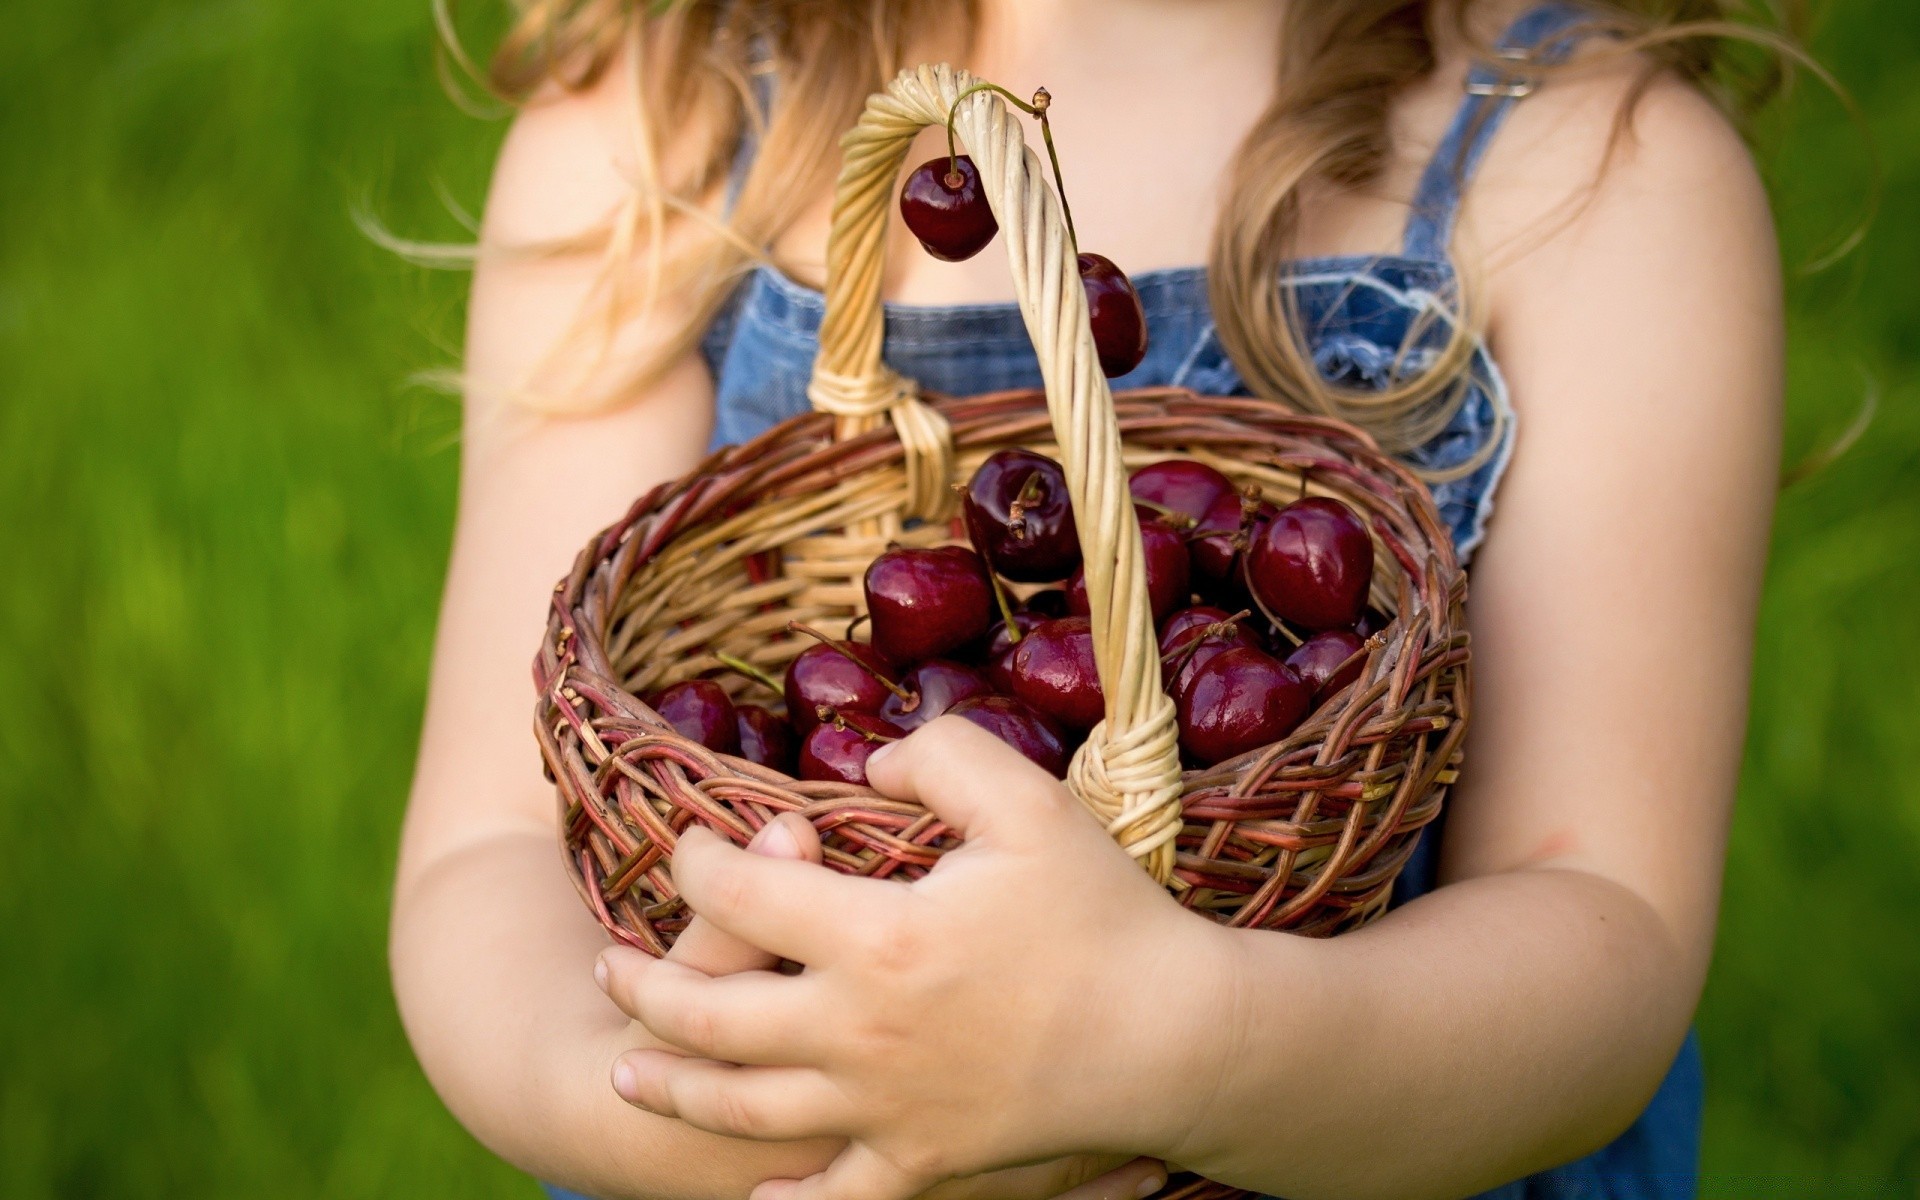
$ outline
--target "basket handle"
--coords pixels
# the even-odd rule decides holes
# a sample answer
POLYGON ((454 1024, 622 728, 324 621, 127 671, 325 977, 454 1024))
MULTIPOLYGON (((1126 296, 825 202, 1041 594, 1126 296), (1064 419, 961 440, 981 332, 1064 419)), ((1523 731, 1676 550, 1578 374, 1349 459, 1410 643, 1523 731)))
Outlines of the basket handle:
MULTIPOLYGON (((1171 879, 1181 821, 1181 779, 1173 705, 1164 693, 1145 577, 1144 558, 1109 386, 1098 360, 1075 256, 1057 196, 1001 97, 981 90, 967 97, 955 115, 956 135, 972 156, 1003 234, 1020 308, 1036 349, 1082 546, 1096 662, 1105 697, 1105 717, 1073 760, 1067 784, 1124 847, 1163 885, 1171 879)), ((944 125, 956 99, 977 81, 969 73, 941 64, 909 69, 869 100, 860 122, 843 139, 844 165, 838 180, 827 252, 826 307, 809 395, 816 409, 836 415, 838 437, 858 436, 890 418, 907 455, 908 513, 933 519, 951 511, 952 441, 945 419, 919 399, 917 386, 883 363, 882 263, 894 190, 910 144, 922 127, 944 125)))

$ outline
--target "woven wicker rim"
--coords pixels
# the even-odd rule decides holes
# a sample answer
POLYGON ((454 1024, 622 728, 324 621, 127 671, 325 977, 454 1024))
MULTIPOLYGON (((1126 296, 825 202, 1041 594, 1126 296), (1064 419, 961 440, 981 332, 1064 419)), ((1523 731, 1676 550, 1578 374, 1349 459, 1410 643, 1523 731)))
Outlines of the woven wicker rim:
POLYGON ((940 66, 903 73, 848 136, 829 252, 828 310, 811 393, 818 411, 715 454, 687 477, 660 485, 586 548, 556 591, 548 635, 535 665, 538 738, 559 794, 569 863, 584 897, 616 938, 660 954, 687 918, 666 866, 681 830, 698 821, 741 843, 779 811, 801 811, 821 832, 829 865, 852 873, 913 879, 957 841, 931 814, 855 786, 797 781, 685 740, 637 697, 663 685, 718 669, 722 652, 777 671, 802 645, 780 634, 790 618, 841 629, 861 611, 864 567, 890 540, 924 546, 954 539, 950 486, 993 450, 1018 444, 1056 454, 1067 467, 1086 557, 1108 719, 1075 761, 1069 784, 1121 843, 1188 906, 1229 923, 1326 935, 1382 912, 1394 878, 1454 777, 1469 704, 1463 578, 1425 488, 1359 431, 1256 400, 1202 397, 1173 388, 1111 396, 1092 345, 1071 248, 1039 162, 997 96, 977 92, 958 106, 956 126, 989 187, 1048 389, 959 399, 927 398, 881 363, 880 253, 895 180, 914 133, 944 117, 971 77, 940 66), (1380 550, 1373 602, 1398 616, 1373 645, 1360 682, 1326 703, 1283 743, 1182 778, 1143 584, 1139 538, 1126 483, 1128 468, 1172 456, 1200 458, 1280 499, 1296 488, 1339 497, 1364 515, 1380 550))

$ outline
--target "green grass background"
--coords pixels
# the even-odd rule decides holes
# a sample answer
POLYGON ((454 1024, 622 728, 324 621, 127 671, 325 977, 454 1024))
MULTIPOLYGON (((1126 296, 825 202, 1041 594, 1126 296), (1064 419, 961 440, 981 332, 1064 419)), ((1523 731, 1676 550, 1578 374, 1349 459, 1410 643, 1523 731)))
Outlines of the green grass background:
MULTIPOLYGON (((0 48, 0 649, 0 1197, 531 1197, 532 1185, 476 1147, 442 1110, 411 1060, 392 1009, 383 964, 383 920, 455 484, 454 408, 405 381, 454 354, 464 279, 406 267, 362 238, 350 217, 361 206, 413 235, 458 236, 442 193, 475 207, 501 126, 461 115, 435 85, 426 0, 311 0, 305 3, 73 0, 8 6, 0 48)), ((1837 4, 1815 47, 1859 96, 1886 162, 1887 206, 1858 256, 1794 288, 1791 456, 1840 431, 1870 377, 1884 394, 1879 420, 1852 454, 1782 499, 1720 950, 1700 1020, 1712 1079, 1706 1157, 1709 1195, 1914 1194, 1920 1166, 1920 788, 1920 385, 1920 235, 1912 225, 1920 192, 1920 16, 1907 0, 1837 4)), ((1789 257, 1809 258, 1856 214, 1861 144, 1832 105, 1808 94, 1769 157, 1789 257)))

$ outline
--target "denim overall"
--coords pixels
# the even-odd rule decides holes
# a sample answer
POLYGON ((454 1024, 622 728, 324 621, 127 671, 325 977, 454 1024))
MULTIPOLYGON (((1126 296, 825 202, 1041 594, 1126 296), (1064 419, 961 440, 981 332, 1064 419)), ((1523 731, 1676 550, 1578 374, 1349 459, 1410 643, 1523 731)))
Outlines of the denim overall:
MULTIPOLYGON (((1482 66, 1468 77, 1467 98, 1418 186, 1402 251, 1391 255, 1325 257, 1295 261, 1284 273, 1316 364, 1327 380, 1350 387, 1382 387, 1421 370, 1447 342, 1446 314, 1456 281, 1447 251, 1462 194, 1509 109, 1531 88, 1482 66)), ((702 344, 716 384, 715 446, 741 442, 808 410, 807 387, 824 309, 823 296, 764 266, 746 280, 702 344)), ((1643 1116, 1617 1140, 1586 1158, 1486 1192, 1477 1200, 1676 1200, 1694 1195, 1704 1082, 1697 1040, 1691 1035, 1643 1116)), ((1042 387, 1038 364, 1022 317, 1013 302, 952 306, 886 305, 884 355, 890 366, 932 391, 952 395, 1042 387)), ((1441 434, 1403 457, 1420 468, 1445 469, 1486 457, 1471 473, 1431 488, 1464 562, 1484 538, 1495 491, 1513 450, 1514 424, 1505 382, 1485 351, 1476 355, 1470 392, 1441 434)), ((1205 268, 1189 266, 1134 275, 1149 325, 1150 350, 1134 372, 1113 381, 1114 390, 1170 384, 1213 395, 1248 394, 1211 321, 1205 268)), ((1578 40, 1582 11, 1572 4, 1543 4, 1522 15, 1498 43, 1504 56, 1548 64, 1568 57, 1578 40)), ((1394 889, 1395 906, 1433 889, 1439 823, 1427 830, 1394 889)), ((555 1200, 580 1200, 550 1188, 555 1200)))

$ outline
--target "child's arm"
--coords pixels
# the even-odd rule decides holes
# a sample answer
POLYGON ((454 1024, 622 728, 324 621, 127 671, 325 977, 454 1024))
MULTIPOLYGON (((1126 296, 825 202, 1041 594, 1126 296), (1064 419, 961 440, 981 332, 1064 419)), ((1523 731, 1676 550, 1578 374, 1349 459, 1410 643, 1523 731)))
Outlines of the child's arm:
POLYGON ((394 908, 391 953, 396 991, 412 1042, 427 1072, 455 1114, 496 1151, 530 1171, 604 1195, 730 1196, 779 1164, 810 1169, 833 1144, 760 1146, 731 1142, 622 1106, 607 1087, 607 1067, 620 1050, 650 1042, 594 986, 591 965, 607 940, 572 890, 560 862, 551 787, 542 777, 533 741, 530 663, 551 592, 581 545, 650 485, 697 462, 708 434, 712 388, 699 362, 684 362, 644 397, 600 416, 544 419, 519 409, 507 392, 525 382, 554 386, 557 376, 535 370, 577 314, 593 283, 598 255, 522 256, 506 248, 571 236, 601 219, 628 191, 613 149, 623 145, 618 110, 624 87, 617 77, 593 93, 535 104, 517 123, 504 148, 488 205, 484 241, 494 247, 474 274, 466 363, 468 393, 458 522, 438 637, 421 752, 405 830, 394 908))
POLYGON ((1585 208, 1573 203, 1597 159, 1618 90, 1572 83, 1536 98, 1513 152, 1528 170, 1490 174, 1485 229, 1544 231, 1527 256, 1495 274, 1493 334, 1521 408, 1520 448, 1472 584, 1477 676, 1472 747, 1447 830, 1446 887, 1353 935, 1327 942, 1215 929, 1153 890, 1054 785, 959 722, 937 722, 870 764, 878 786, 919 796, 968 833, 970 846, 910 889, 839 879, 800 865, 754 864, 704 838, 684 844, 675 871, 695 909, 751 942, 809 963, 801 977, 743 991, 614 952, 616 994, 656 1032, 730 1062, 804 1064, 763 1071, 636 1054, 632 1094, 699 1125, 850 1136, 854 1144, 827 1175, 766 1185, 757 1200, 894 1200, 939 1175, 1074 1147, 1157 1154, 1232 1183, 1293 1198, 1463 1195, 1572 1158, 1615 1137, 1649 1098, 1681 1042, 1706 972, 1743 731, 1750 647, 1776 473, 1781 341, 1777 262, 1763 194, 1739 143, 1697 95, 1662 84, 1640 112, 1636 135, 1585 208), (780 915, 794 909, 817 914, 802 928, 780 915))
MULTIPOLYGON (((622 1104, 609 1085, 610 1065, 621 1051, 660 1044, 613 1006, 595 985, 592 965, 608 940, 576 896, 561 865, 552 786, 542 778, 533 741, 530 663, 553 587, 585 540, 654 483, 692 467, 708 439, 712 384, 698 361, 684 362, 645 395, 604 415, 556 420, 518 411, 505 392, 527 380, 552 383, 535 368, 568 328, 595 278, 596 255, 528 256, 502 252, 487 256, 475 273, 467 348, 467 409, 459 516, 436 650, 427 717, 403 843, 390 940, 393 976, 406 1027, 423 1067, 455 1115, 502 1157, 544 1178, 606 1197, 737 1199, 767 1175, 811 1173, 828 1163, 840 1140, 767 1144, 724 1138, 622 1104)), ((617 71, 592 93, 536 104, 516 124, 502 153, 488 205, 485 241, 504 247, 568 237, 590 226, 629 194, 617 156, 625 141, 626 82, 617 71)), ((1079 1155, 950 1184, 929 1200, 1044 1200, 1078 1187, 1071 1200, 1129 1200, 1154 1164, 1132 1164, 1090 1183, 1125 1157, 1079 1155)), ((724 973, 774 961, 696 924, 675 948, 674 959, 707 973, 724 973)))

